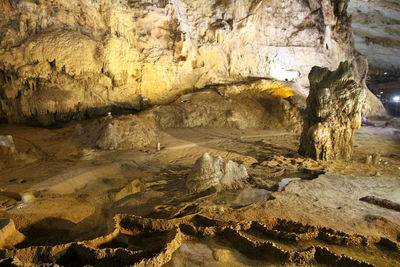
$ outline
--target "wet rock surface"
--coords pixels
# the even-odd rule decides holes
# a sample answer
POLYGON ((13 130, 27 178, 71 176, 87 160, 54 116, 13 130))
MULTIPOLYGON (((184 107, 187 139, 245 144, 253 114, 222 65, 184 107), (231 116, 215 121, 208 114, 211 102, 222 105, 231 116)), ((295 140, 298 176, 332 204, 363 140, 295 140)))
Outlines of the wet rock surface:
POLYGON ((353 72, 348 62, 342 62, 337 70, 332 72, 325 68, 314 67, 309 75, 310 83, 310 94, 307 100, 306 116, 303 130, 301 136, 299 152, 304 155, 319 160, 348 159, 352 156, 354 131, 361 126, 361 110, 364 103, 366 94, 364 88, 355 81, 353 72))

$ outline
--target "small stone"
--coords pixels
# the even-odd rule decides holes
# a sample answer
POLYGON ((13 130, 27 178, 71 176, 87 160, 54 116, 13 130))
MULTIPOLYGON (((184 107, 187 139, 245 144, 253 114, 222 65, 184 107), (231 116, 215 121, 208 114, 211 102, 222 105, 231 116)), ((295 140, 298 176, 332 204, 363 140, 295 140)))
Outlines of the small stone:
POLYGON ((367 155, 366 160, 365 158, 365 162, 367 165, 371 165, 372 161, 372 155, 367 155))
POLYGON ((380 155, 377 153, 373 153, 372 156, 372 164, 374 165, 378 165, 380 161, 380 155))
POLYGON ((26 192, 24 193, 23 193, 21 197, 22 201, 22 202, 26 203, 33 202, 35 199, 35 197, 33 193, 31 192, 26 192))

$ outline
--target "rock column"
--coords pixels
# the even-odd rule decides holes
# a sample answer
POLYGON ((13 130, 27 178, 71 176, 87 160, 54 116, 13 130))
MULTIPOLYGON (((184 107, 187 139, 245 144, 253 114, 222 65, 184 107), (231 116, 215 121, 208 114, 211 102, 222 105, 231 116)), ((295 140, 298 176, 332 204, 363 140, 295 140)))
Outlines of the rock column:
POLYGON ((309 75, 310 87, 310 92, 307 101, 305 122, 301 136, 299 153, 305 156, 318 160, 348 159, 352 156, 353 139, 354 131, 361 126, 361 111, 366 95, 364 87, 357 83, 349 62, 342 62, 336 71, 331 72, 327 68, 313 67, 309 75))

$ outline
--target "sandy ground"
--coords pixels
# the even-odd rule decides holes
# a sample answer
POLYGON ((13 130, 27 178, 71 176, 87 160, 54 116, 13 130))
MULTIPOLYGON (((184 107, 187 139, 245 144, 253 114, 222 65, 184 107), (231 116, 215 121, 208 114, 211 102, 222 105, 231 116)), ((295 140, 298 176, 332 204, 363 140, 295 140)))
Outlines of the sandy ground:
MULTIPOLYGON (((151 147, 142 151, 104 151, 79 146, 74 138, 76 122, 57 129, 47 129, 16 125, 0 125, 0 135, 13 135, 17 150, 39 159, 35 162, 0 170, 0 216, 13 219, 18 230, 26 236, 25 240, 17 246, 17 250, 36 245, 48 246, 92 239, 112 232, 115 226, 112 218, 118 214, 136 215, 144 218, 170 220, 177 218, 184 218, 197 214, 214 220, 228 222, 233 225, 249 222, 263 222, 280 219, 328 229, 337 234, 359 235, 375 244, 381 243, 382 238, 387 238, 396 249, 389 253, 382 247, 371 245, 366 252, 360 245, 354 249, 346 243, 336 247, 325 241, 320 244, 339 254, 344 254, 379 266, 400 265, 399 243, 400 237, 400 211, 360 201, 362 197, 373 196, 400 204, 400 129, 366 126, 356 132, 354 157, 349 161, 318 162, 300 157, 297 153, 299 142, 298 134, 279 131, 193 128, 189 129, 165 129, 160 136, 161 151, 151 147), (211 191, 198 195, 188 195, 185 186, 185 179, 195 161, 205 152, 245 164, 250 176, 244 189, 222 192, 211 191), (302 178, 291 181, 281 192, 277 192, 278 183, 284 178, 302 178), (366 158, 374 153, 380 154, 379 164, 366 163, 366 158), (369 253, 374 253, 374 258, 368 257, 369 253)), ((201 241, 185 241, 173 255, 168 266, 206 266, 246 265, 263 266, 272 263, 255 258, 214 238, 208 238, 201 241)), ((297 248, 306 248, 308 244, 294 243, 297 248)))

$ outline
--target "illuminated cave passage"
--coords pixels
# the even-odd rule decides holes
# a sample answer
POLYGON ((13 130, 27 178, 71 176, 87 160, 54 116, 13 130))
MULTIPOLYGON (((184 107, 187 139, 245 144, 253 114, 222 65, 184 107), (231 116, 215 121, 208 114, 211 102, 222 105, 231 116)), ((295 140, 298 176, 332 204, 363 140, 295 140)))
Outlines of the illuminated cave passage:
POLYGON ((400 3, 396 0, 77 0, 2 0, 0 4, 0 266, 343 266, 400 266, 400 3))

